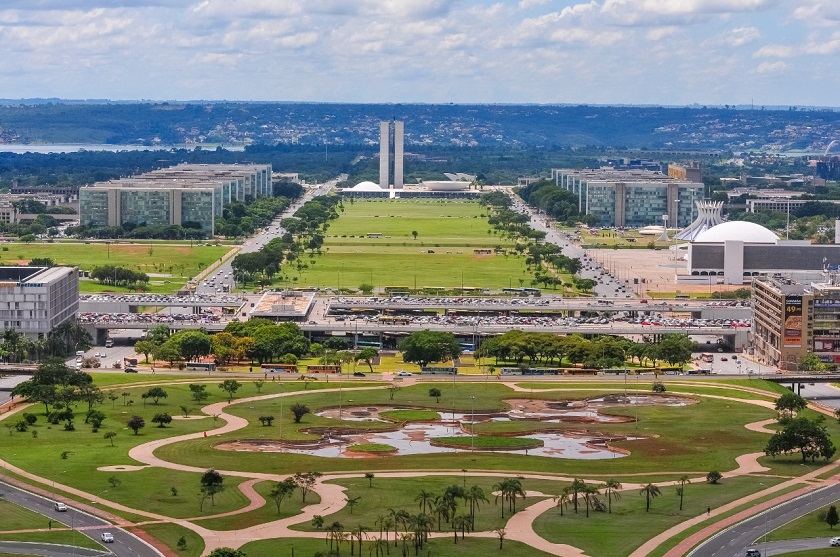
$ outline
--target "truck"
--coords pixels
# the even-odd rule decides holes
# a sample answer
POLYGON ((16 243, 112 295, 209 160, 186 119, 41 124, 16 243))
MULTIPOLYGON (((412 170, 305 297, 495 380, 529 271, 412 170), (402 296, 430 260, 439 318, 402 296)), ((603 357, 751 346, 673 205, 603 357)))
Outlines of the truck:
POLYGON ((113 339, 109 338, 105 340, 105 347, 108 348, 112 348, 114 344, 113 339))

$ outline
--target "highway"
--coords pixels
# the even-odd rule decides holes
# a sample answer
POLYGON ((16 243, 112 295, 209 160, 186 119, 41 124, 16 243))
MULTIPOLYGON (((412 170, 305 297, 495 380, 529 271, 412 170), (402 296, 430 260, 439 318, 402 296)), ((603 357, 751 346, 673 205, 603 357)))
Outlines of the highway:
MULTIPOLYGON (((114 542, 103 547, 102 552, 93 552, 72 547, 48 546, 49 553, 36 552, 31 544, 26 544, 24 553, 63 557, 73 555, 94 555, 113 554, 122 557, 162 557, 161 553, 134 535, 111 524, 105 520, 76 509, 68 501, 68 511, 59 513, 53 509, 54 501, 0 481, 0 490, 4 499, 45 516, 43 527, 48 528, 49 520, 58 521, 66 524, 76 531, 79 536, 84 535, 98 542, 101 532, 111 532, 114 537, 114 542)), ((12 546, 21 544, 14 542, 0 542, 0 551, 15 553, 12 546)))
POLYGON ((689 553, 689 557, 744 557, 747 548, 754 547, 760 550, 763 557, 770 555, 781 555, 793 550, 797 547, 803 547, 808 549, 828 547, 828 538, 821 538, 814 540, 795 540, 788 542, 767 543, 766 551, 762 541, 767 532, 771 531, 807 513, 834 503, 840 498, 840 484, 821 489, 776 506, 736 525, 709 539, 689 553))

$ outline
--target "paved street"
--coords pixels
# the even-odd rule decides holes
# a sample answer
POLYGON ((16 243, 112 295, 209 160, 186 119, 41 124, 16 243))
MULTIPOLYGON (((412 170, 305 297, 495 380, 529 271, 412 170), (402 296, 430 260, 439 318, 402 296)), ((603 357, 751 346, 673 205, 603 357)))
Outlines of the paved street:
MULTIPOLYGON (((76 531, 78 536, 86 536, 97 541, 102 532, 111 532, 114 537, 114 543, 103 547, 103 552, 109 551, 120 557, 160 557, 161 553, 132 534, 116 527, 104 520, 73 508, 72 504, 68 504, 68 510, 64 512, 58 512, 53 509, 54 501, 33 493, 28 492, 0 481, 0 492, 6 500, 41 514, 45 516, 43 527, 48 528, 48 520, 59 521, 68 525, 76 531)), ((71 547, 58 548, 54 545, 50 553, 37 553, 41 555, 61 556, 78 555, 95 555, 98 553, 87 551, 83 553, 78 549, 71 547)), ((4 542, 0 542, 0 551, 15 552, 4 542)), ((30 547, 24 553, 35 553, 30 547)))
MULTIPOLYGON (((840 484, 828 487, 775 506, 771 509, 736 525, 713 537, 690 553, 689 557, 744 557, 747 548, 756 547, 765 555, 764 543, 760 543, 767 532, 779 527, 811 511, 830 505, 840 499, 840 484)), ((814 540, 800 540, 767 544, 767 555, 780 555, 801 546, 808 549, 828 547, 828 537, 814 540)))

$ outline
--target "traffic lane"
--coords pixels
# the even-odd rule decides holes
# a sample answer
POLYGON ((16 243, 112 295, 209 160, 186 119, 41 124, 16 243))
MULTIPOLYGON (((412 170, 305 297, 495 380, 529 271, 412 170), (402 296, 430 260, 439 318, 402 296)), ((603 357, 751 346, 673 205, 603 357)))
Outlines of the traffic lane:
POLYGON ((0 482, 0 487, 6 500, 45 516, 45 527, 49 528, 49 520, 56 520, 68 525, 73 529, 95 541, 99 542, 99 536, 104 532, 111 532, 114 537, 114 542, 107 544, 106 550, 120 556, 155 557, 162 557, 161 553, 134 535, 113 525, 109 522, 68 505, 67 511, 61 512, 55 511, 54 506, 55 501, 40 495, 26 491, 15 486, 0 482))
POLYGON ((65 557, 69 556, 84 557, 98 557, 109 554, 102 551, 79 547, 72 547, 43 543, 27 542, 0 541, 0 553, 31 555, 36 555, 44 557, 65 557))
POLYGON ((812 511, 835 503, 840 497, 840 484, 821 489, 775 506, 728 529, 709 539, 688 555, 692 557, 744 557, 747 548, 755 547, 765 534, 812 511))
POLYGON ((814 384, 803 384, 799 394, 809 400, 819 401, 821 404, 835 409, 840 408, 840 389, 829 384, 825 383, 816 383, 814 384))

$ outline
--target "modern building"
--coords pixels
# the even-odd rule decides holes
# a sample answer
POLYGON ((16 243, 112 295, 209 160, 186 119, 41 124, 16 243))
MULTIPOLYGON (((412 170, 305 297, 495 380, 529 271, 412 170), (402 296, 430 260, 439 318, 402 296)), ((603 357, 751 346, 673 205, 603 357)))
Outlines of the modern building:
POLYGON ((835 270, 816 281, 799 281, 779 276, 756 279, 753 283, 754 294, 753 345, 754 353, 761 362, 771 364, 788 371, 799 371, 799 362, 806 353, 815 353, 823 362, 840 364, 840 281, 835 270))
POLYGON ((80 189, 80 224, 91 226, 119 226, 129 223, 148 226, 193 225, 198 226, 208 234, 212 234, 215 227, 215 218, 221 216, 224 207, 233 202, 272 195, 272 174, 271 165, 216 165, 183 164, 157 170, 129 178, 97 183, 80 189))
POLYGON ((676 180, 660 172, 644 170, 618 170, 605 168, 592 170, 551 169, 551 177, 558 186, 576 195, 580 212, 597 217, 598 226, 625 228, 636 228, 650 225, 663 224, 663 216, 670 228, 682 228, 690 225, 696 217, 695 202, 704 198, 704 185, 700 183, 676 180))
POLYGON ((696 201, 698 213, 697 218, 687 227, 677 233, 675 237, 679 240, 694 240, 703 233, 712 228, 723 223, 722 210, 723 202, 705 201, 696 201))
POLYGON ((386 190, 391 188, 398 190, 403 189, 404 179, 403 161, 404 157, 404 121, 380 121, 379 184, 380 188, 386 190))
POLYGON ((698 183, 702 183, 702 164, 698 161, 691 161, 693 162, 687 165, 672 163, 668 164, 667 173, 673 179, 698 183))
POLYGON ((12 329, 31 338, 41 338, 61 323, 73 317, 78 310, 79 296, 79 286, 78 269, 71 267, 0 267, 0 326, 3 330, 12 329))
POLYGON ((716 226, 697 236, 688 246, 687 275, 677 275, 678 282, 704 284, 714 278, 714 283, 735 284, 749 283, 755 277, 792 273, 817 273, 840 264, 840 244, 812 244, 807 240, 780 240, 775 233, 760 225, 743 221, 730 221, 716 226))

